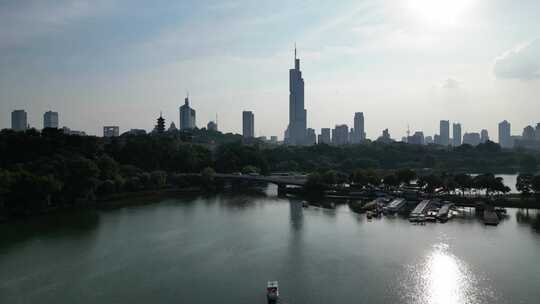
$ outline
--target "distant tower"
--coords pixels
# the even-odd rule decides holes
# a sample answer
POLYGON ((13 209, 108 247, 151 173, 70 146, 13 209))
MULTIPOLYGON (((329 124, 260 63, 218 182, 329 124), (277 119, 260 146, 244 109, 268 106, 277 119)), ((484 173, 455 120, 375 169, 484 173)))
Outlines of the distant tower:
POLYGON ((289 124, 286 132, 285 133, 287 136, 285 140, 285 144, 296 145, 305 145, 307 141, 307 112, 304 103, 304 82, 300 68, 300 59, 297 58, 297 52, 295 47, 294 69, 289 69, 289 88, 290 92, 289 101, 289 124))
POLYGON ((482 129, 480 135, 481 139, 480 140, 481 143, 485 143, 490 140, 488 132, 486 129, 482 129))
POLYGON ((456 147, 461 145, 462 143, 462 128, 460 123, 453 123, 453 146, 455 146, 456 147))
POLYGON ((254 131, 254 116, 253 112, 249 111, 243 111, 242 115, 243 129, 243 134, 244 138, 252 138, 255 136, 254 131))
POLYGON ((351 142, 356 144, 360 143, 366 139, 364 125, 364 117, 363 112, 356 112, 354 118, 354 129, 353 138, 351 142))
POLYGON ((24 110, 16 110, 14 111, 13 111, 11 116, 12 124, 12 129, 16 131, 24 131, 28 128, 27 117, 27 112, 24 110))
POLYGON ((449 121, 447 120, 441 120, 440 123, 440 133, 439 135, 440 145, 447 146, 450 144, 449 139, 449 133, 450 135, 449 128, 449 121))
POLYGON ((155 128, 156 132, 161 134, 165 132, 165 119, 163 118, 161 112, 160 115, 158 119, 157 120, 157 124, 155 128))
POLYGON ((180 130, 184 130, 193 129, 196 127, 196 111, 190 107, 189 96, 188 94, 185 99, 185 103, 181 106, 179 110, 180 112, 180 130))
POLYGON ((512 142, 511 131, 511 124, 507 121, 505 120, 500 123, 499 122, 498 129, 499 143, 502 148, 512 148, 513 144, 512 142))
POLYGON ((55 112, 49 111, 44 114, 43 126, 44 130, 46 128, 53 128, 57 129, 59 126, 59 117, 58 112, 55 112))

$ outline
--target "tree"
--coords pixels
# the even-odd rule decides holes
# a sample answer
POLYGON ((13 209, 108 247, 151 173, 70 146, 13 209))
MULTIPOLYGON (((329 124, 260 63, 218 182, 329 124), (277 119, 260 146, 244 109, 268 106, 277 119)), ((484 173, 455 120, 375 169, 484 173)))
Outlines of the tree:
POLYGON ((212 168, 208 167, 204 169, 203 170, 201 173, 201 178, 204 185, 212 185, 214 182, 216 172, 212 168))
POLYGON ((529 196, 532 190, 532 186, 531 184, 533 177, 533 175, 528 173, 520 173, 517 178, 516 185, 516 189, 524 196, 529 196))
POLYGON ((472 188, 473 182, 473 180, 469 174, 465 174, 461 173, 463 174, 458 174, 454 176, 454 180, 456 185, 461 191, 463 195, 472 188))
POLYGON ((120 172, 120 168, 117 162, 109 156, 105 154, 104 153, 97 161, 97 165, 100 171, 100 178, 103 180, 111 180, 115 178, 119 173, 120 172))
POLYGON ((399 183, 410 184, 410 182, 416 178, 416 172, 412 170, 408 169, 401 169, 396 172, 396 176, 399 183))
POLYGON ((387 189, 388 188, 396 187, 399 185, 399 181, 398 177, 394 174, 388 174, 383 178, 383 182, 387 189))
POLYGON ((309 174, 306 183, 304 187, 307 191, 314 192, 323 192, 326 187, 326 185, 324 181, 323 182, 323 177, 318 173, 311 173, 313 174, 309 174))
POLYGON ((151 174, 150 178, 151 180, 151 184, 156 188, 154 189, 159 189, 163 188, 166 184, 167 179, 167 175, 166 172, 162 171, 153 171, 151 174))
POLYGON ((330 170, 328 171, 327 171, 322 175, 322 179, 325 185, 332 186, 337 184, 337 175, 336 171, 330 170))
POLYGON ((537 175, 533 177, 531 181, 531 187, 537 197, 540 197, 540 175, 537 175))

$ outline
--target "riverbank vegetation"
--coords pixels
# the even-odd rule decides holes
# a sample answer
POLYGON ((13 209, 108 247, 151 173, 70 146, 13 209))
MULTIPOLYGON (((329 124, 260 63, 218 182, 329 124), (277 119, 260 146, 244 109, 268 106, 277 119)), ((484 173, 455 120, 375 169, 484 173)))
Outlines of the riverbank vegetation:
MULTIPOLYGON (((339 147, 324 145, 305 147, 276 146, 255 140, 246 145, 238 135, 202 130, 169 134, 129 135, 108 139, 89 136, 71 136, 54 129, 46 129, 41 132, 30 130, 24 132, 0 131, 0 212, 5 216, 32 213, 72 206, 119 193, 155 190, 170 188, 184 189, 192 187, 212 189, 220 187, 219 182, 213 178, 214 172, 227 173, 238 172, 268 174, 272 172, 296 172, 311 173, 307 187, 314 189, 331 185, 350 183, 352 187, 363 187, 367 185, 390 188, 409 182, 420 175, 419 183, 429 192, 441 188, 451 191, 458 188, 462 193, 482 188, 490 193, 504 193, 507 189, 502 187, 489 175, 483 183, 476 182, 480 177, 466 177, 458 172, 496 172, 511 171, 536 172, 539 157, 537 153, 523 150, 507 151, 490 142, 477 147, 463 146, 455 148, 398 144, 369 143, 339 147), (436 172, 450 172, 443 175, 436 172)), ((528 197, 537 192, 539 180, 531 173, 520 178, 518 188, 528 197)))

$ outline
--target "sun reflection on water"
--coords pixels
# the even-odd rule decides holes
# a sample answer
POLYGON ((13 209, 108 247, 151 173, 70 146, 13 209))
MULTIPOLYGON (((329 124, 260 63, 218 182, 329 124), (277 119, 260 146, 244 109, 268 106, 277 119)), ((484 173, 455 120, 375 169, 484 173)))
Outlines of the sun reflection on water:
POLYGON ((496 298, 493 291, 485 284, 486 282, 479 275, 475 275, 466 263, 451 253, 447 244, 442 243, 433 246, 432 250, 425 257, 422 262, 408 267, 407 278, 402 284, 402 286, 407 303, 438 304, 469 304, 492 303, 496 302, 496 298))

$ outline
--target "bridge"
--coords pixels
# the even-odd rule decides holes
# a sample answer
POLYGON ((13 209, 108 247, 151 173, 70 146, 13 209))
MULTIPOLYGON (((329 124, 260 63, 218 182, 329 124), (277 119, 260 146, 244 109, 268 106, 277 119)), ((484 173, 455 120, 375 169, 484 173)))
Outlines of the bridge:
POLYGON ((278 185, 278 187, 295 186, 301 187, 305 185, 307 180, 307 176, 267 176, 257 175, 223 174, 217 173, 213 176, 218 179, 222 179, 234 181, 259 182, 272 183, 278 185))

